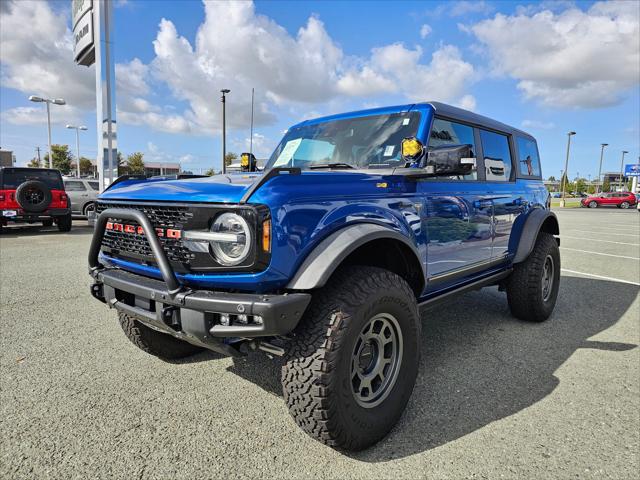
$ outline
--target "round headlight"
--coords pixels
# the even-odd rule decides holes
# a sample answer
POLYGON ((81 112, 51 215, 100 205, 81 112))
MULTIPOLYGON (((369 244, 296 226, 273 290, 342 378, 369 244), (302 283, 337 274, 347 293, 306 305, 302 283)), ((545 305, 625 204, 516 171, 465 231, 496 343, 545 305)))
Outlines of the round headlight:
POLYGON ((235 235, 235 239, 231 238, 222 240, 211 241, 210 245, 213 253, 219 263, 226 266, 231 266, 241 264, 247 257, 251 247, 251 233, 248 225, 244 218, 234 213, 223 213, 215 219, 210 228, 211 232, 235 235))

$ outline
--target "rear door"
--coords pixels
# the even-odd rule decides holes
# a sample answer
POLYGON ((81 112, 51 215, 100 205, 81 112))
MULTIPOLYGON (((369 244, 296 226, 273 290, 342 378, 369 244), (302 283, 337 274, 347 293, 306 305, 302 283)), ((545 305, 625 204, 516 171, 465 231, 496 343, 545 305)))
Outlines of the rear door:
POLYGON ((523 194, 518 189, 515 179, 515 171, 513 167, 512 145, 510 136, 503 133, 484 129, 479 129, 483 156, 487 191, 493 203, 493 237, 491 259, 496 261, 508 255, 509 240, 515 219, 523 210, 524 201, 523 194))
POLYGON ((82 180, 67 180, 64 182, 65 190, 71 202, 71 208, 73 212, 81 212, 84 204, 88 199, 89 193, 85 184, 82 180))
MULTIPOLYGON (((430 178, 419 181, 418 188, 424 199, 425 204, 423 220, 427 236, 427 274, 431 284, 456 278, 481 269, 490 261, 492 238, 492 202, 485 190, 485 185, 479 177, 477 169, 468 175, 430 178)), ((473 126, 456 121, 435 117, 428 146, 433 147, 468 144, 473 147, 473 152, 477 157, 477 137, 473 126)))

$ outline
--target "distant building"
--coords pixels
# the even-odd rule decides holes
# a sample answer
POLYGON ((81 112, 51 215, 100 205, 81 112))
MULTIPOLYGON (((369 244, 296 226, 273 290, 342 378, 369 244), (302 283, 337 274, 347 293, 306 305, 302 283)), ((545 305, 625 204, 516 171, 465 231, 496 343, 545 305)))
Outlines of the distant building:
POLYGON ((0 150, 0 166, 5 167, 10 167, 14 165, 15 163, 15 156, 14 156, 12 151, 4 150, 0 150))
POLYGON ((148 162, 144 161, 145 169, 145 174, 150 175, 167 175, 176 174, 180 173, 181 168, 179 163, 159 162, 148 162))
MULTIPOLYGON (((607 172, 603 174, 603 182, 608 182, 612 191, 619 190, 618 186, 619 186, 621 178, 620 172, 607 172)), ((622 191, 626 190, 626 182, 630 179, 623 175, 622 178, 622 191)))

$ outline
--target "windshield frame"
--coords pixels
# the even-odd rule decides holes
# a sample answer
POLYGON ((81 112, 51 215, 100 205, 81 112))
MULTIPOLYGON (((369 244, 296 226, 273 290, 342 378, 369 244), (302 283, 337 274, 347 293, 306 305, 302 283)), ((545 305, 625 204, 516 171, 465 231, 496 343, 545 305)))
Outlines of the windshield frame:
MULTIPOLYGON (((425 121, 430 118, 422 108, 406 108, 399 109, 378 109, 367 112, 356 112, 303 122, 292 127, 286 131, 265 165, 265 170, 278 167, 287 168, 300 168, 305 171, 326 169, 343 171, 406 168, 411 167, 402 158, 400 154, 402 139, 408 137, 419 137, 423 134, 425 121), (327 157, 302 160, 294 157, 300 150, 300 146, 307 144, 305 149, 313 151, 315 147, 310 142, 325 142, 331 144, 332 148, 327 157), (352 143, 344 142, 350 135, 339 136, 348 129, 352 131, 351 136, 361 136, 362 143, 352 143), (367 127, 375 127, 376 116, 381 122, 376 126, 383 132, 372 131, 368 137, 367 127), (279 159, 285 149, 293 142, 289 158, 279 159), (346 161, 335 148, 348 152, 350 158, 346 161), (371 123, 357 130, 359 121, 371 123), (408 124, 397 124, 397 122, 409 118, 408 124), (385 160, 378 163, 372 161, 373 157, 385 160), (388 135, 384 132, 384 128, 392 128, 388 135), (308 134, 296 135, 308 129, 308 134), (354 160, 359 155, 361 160, 354 160), (326 136, 322 133, 330 131, 326 136), (343 124, 342 128, 338 126, 330 127, 343 124), (349 164, 354 168, 344 165, 349 164), (381 135, 378 139, 375 135, 381 135)), ((318 144, 317 149, 321 150, 322 146, 318 144)))

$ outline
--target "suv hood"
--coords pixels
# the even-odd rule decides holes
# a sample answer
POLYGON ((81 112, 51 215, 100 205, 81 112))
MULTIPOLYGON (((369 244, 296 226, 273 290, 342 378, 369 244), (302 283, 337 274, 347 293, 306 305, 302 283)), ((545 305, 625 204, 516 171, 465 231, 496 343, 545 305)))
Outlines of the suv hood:
POLYGON ((175 180, 152 179, 144 180, 128 180, 117 184, 100 195, 99 200, 165 201, 170 202, 201 202, 224 203, 238 203, 244 194, 260 178, 261 173, 253 174, 234 174, 216 175, 211 177, 175 180))

